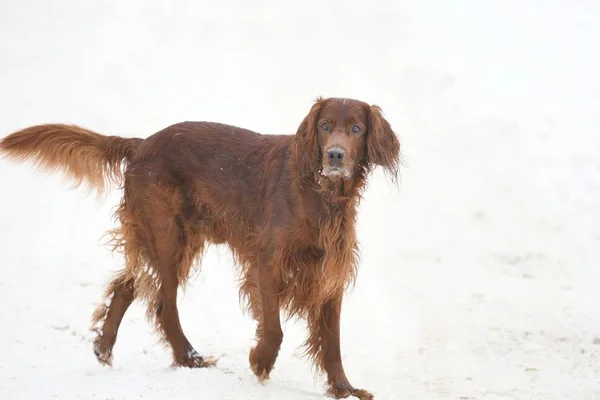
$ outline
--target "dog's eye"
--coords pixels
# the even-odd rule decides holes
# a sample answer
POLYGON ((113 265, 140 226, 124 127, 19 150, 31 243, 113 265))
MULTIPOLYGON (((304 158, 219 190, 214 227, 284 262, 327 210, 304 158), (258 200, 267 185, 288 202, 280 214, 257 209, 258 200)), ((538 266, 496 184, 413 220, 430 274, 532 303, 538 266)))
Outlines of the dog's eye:
POLYGON ((321 127, 324 131, 328 131, 329 129, 329 124, 327 122, 323 122, 325 123, 322 123, 321 127))
POLYGON ((352 127, 352 132, 355 133, 355 134, 360 132, 361 130, 360 126, 356 124, 355 123, 352 127))

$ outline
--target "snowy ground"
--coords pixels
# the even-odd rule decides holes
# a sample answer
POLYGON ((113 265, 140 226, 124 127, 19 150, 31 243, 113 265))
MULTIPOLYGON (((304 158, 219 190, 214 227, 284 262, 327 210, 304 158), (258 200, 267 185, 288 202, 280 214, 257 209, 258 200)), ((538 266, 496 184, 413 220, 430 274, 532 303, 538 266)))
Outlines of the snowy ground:
MULTIPOLYGON (((397 191, 377 173, 362 205, 359 230, 363 256, 357 287, 348 296, 342 323, 343 359, 352 384, 373 391, 378 399, 574 399, 600 399, 600 91, 598 43, 600 36, 600 5, 596 0, 396 1, 373 3, 304 1, 285 7, 274 1, 243 2, 69 1, 2 0, 0 8, 0 137, 30 124, 71 121, 104 133, 144 137, 172 123, 190 119, 226 122, 268 133, 293 133, 316 95, 356 97, 380 105, 401 138, 406 162, 401 189, 397 191)), ((33 173, 30 164, 19 165, 0 160, 0 397, 5 399, 86 398, 111 399, 323 399, 322 379, 314 379, 308 362, 297 355, 304 336, 303 324, 286 324, 283 348, 270 382, 261 387, 248 369, 247 357, 255 325, 240 311, 230 257, 225 248, 210 250, 201 273, 181 299, 182 324, 189 338, 201 353, 223 355, 218 368, 206 370, 169 369, 169 354, 157 344, 138 303, 127 312, 116 347, 114 369, 100 368, 92 354, 88 322, 110 273, 120 268, 122 260, 100 244, 101 234, 112 226, 111 213, 119 198, 118 191, 101 203, 74 190, 60 177, 33 173)))

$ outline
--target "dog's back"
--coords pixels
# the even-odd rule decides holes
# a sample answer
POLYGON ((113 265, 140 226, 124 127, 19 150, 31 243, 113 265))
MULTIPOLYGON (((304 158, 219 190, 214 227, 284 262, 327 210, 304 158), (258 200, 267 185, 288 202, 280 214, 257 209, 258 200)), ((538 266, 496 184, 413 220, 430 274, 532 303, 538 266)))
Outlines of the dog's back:
POLYGON ((210 219, 209 241, 217 244, 227 240, 234 248, 256 229, 257 225, 265 223, 268 212, 264 205, 277 203, 270 200, 281 192, 289 189, 289 154, 294 135, 264 135, 234 126, 208 122, 182 122, 168 127, 147 138, 139 145, 128 164, 125 174, 126 194, 131 197, 146 197, 150 195, 147 191, 157 186, 167 188, 181 195, 185 217, 195 213, 206 225, 210 219))

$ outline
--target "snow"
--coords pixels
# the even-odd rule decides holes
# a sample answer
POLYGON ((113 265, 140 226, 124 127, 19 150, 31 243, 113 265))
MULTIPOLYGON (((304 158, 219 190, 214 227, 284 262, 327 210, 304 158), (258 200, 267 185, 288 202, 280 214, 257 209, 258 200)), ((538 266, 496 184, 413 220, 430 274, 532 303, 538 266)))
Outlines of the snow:
MULTIPOLYGON (((600 56, 596 48, 600 32, 600 3, 591 0, 417 1, 340 2, 255 2, 65 1, 52 2, 4 0, 0 6, 0 136, 32 124, 52 122, 76 123, 107 134, 144 137, 172 123, 187 120, 210 120, 238 125, 266 133, 293 133, 317 95, 352 97, 380 105, 401 139, 405 162, 399 191, 376 172, 361 205, 359 224, 362 258, 357 285, 348 295, 342 318, 342 353, 351 384, 371 391, 380 399, 600 399, 600 115, 600 56)), ((225 247, 210 248, 200 272, 180 298, 182 326, 200 355, 221 357, 215 369, 172 369, 170 355, 144 319, 144 308, 136 302, 125 316, 114 351, 113 368, 100 367, 93 354, 89 321, 111 274, 121 268, 122 259, 102 244, 102 234, 113 226, 112 214, 120 198, 117 190, 100 203, 59 176, 35 172, 30 165, 0 160, 0 397, 8 399, 134 399, 195 398, 322 399, 324 379, 315 376, 299 347, 305 336, 303 323, 289 322, 284 327, 284 343, 270 381, 261 386, 249 368, 248 353, 254 334, 254 322, 240 311, 231 258, 225 247)))

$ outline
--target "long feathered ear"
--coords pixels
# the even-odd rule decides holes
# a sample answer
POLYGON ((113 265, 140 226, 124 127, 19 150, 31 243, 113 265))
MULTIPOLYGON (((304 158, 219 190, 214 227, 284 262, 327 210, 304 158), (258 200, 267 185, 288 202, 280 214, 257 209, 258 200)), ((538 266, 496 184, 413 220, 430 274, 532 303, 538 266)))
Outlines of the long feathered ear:
POLYGON ((310 175, 318 176, 321 168, 321 153, 317 139, 317 131, 316 126, 321 109, 326 100, 320 97, 318 97, 309 112, 299 126, 294 141, 294 157, 298 165, 300 173, 300 177, 304 177, 310 175))
POLYGON ((367 135, 367 151, 369 163, 382 166, 391 178, 396 181, 398 176, 400 160, 400 143, 389 122, 384 118, 380 107, 375 105, 370 106, 369 125, 369 129, 367 135))

